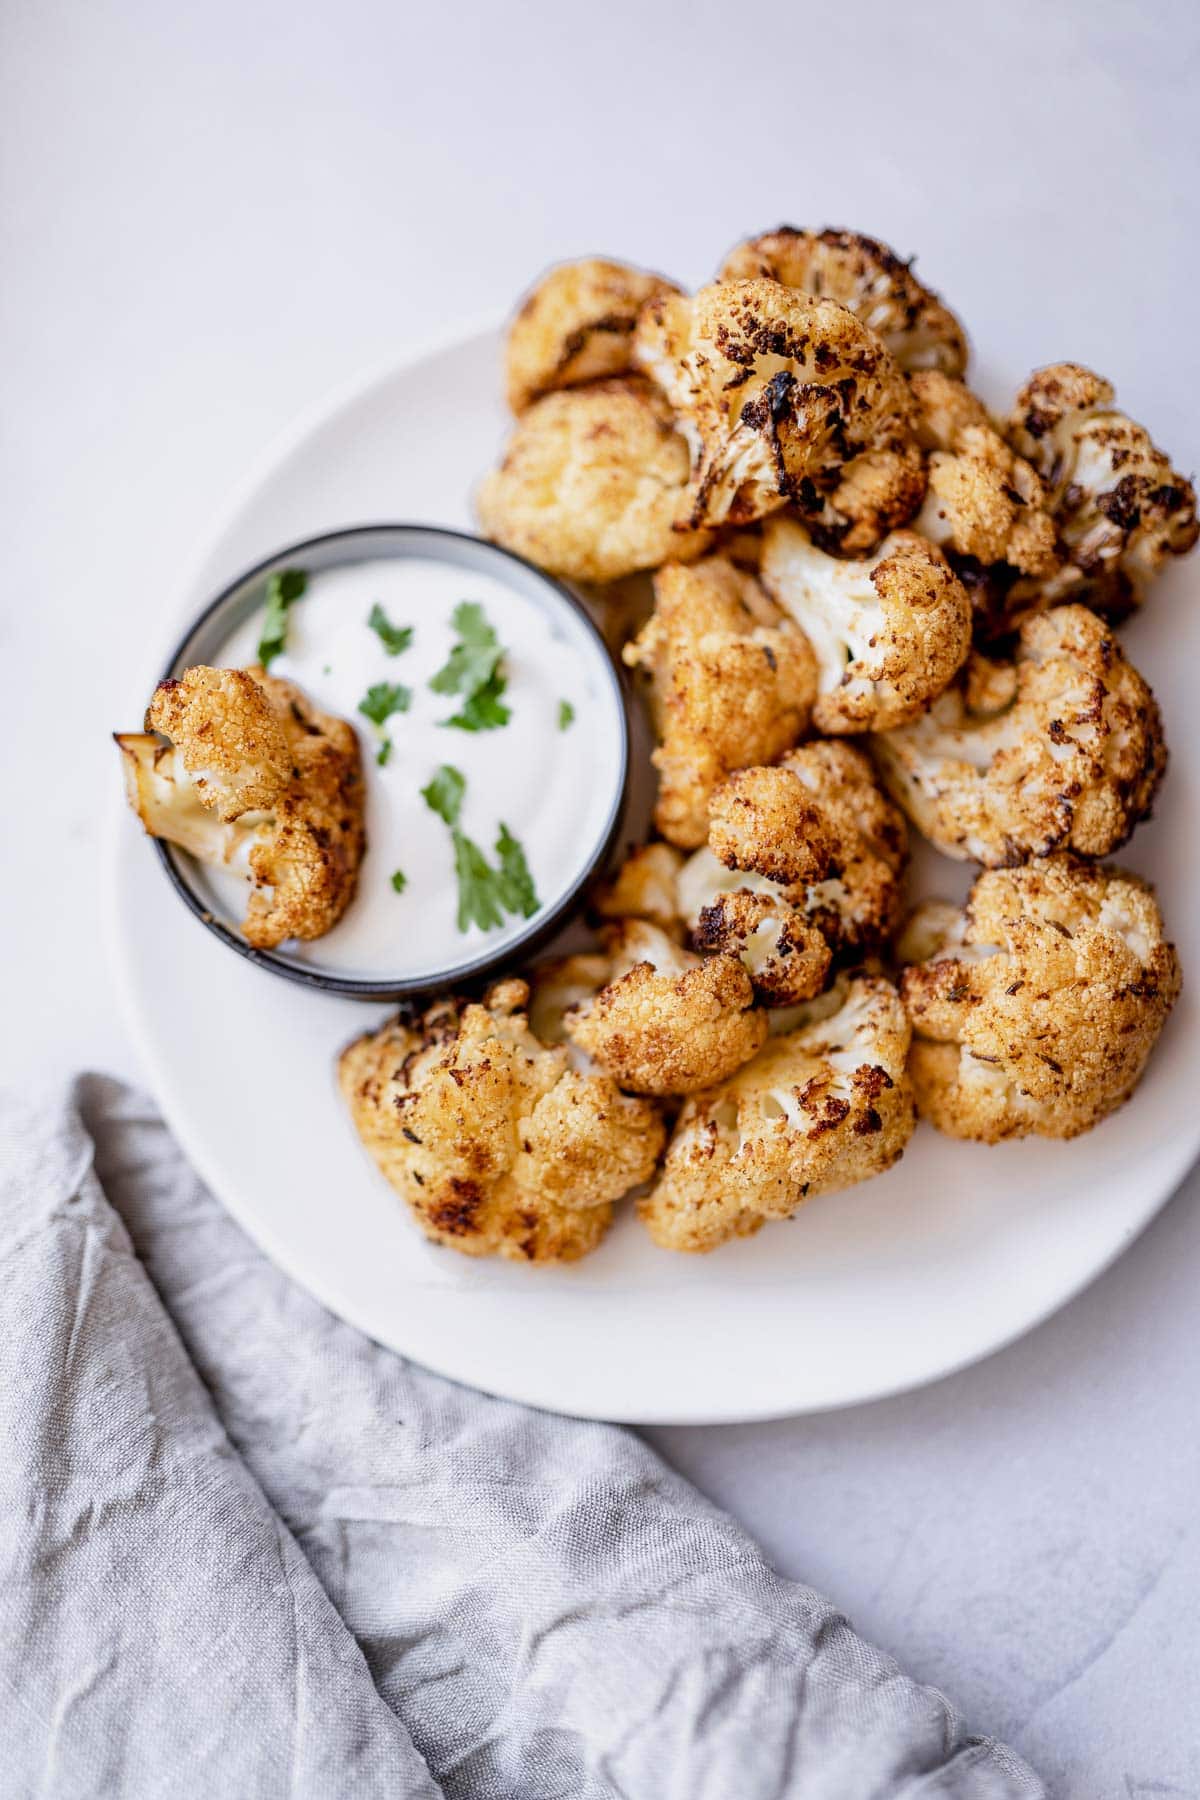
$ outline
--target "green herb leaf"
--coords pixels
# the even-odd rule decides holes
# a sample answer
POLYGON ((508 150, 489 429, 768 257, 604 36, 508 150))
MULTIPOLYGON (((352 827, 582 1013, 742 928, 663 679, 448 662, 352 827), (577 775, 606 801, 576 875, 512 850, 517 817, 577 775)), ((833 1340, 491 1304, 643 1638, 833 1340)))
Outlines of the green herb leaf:
POLYGON ((558 714, 558 728, 560 732, 566 731, 574 721, 575 715, 575 710, 572 704, 564 699, 559 701, 558 714))
POLYGON ((440 816, 451 829, 457 825, 466 784, 465 779, 457 769, 449 765, 442 765, 421 793, 428 807, 440 816))
POLYGON ((257 650, 258 661, 265 670, 286 646, 288 623, 287 616, 289 607, 304 594, 308 583, 307 571, 289 568, 272 573, 267 582, 265 613, 257 650))
POLYGON ((499 880, 503 905, 508 913, 531 917, 539 909, 539 902, 522 845, 509 831, 506 825, 501 823, 495 849, 499 864, 499 880))
POLYGON ((457 925, 460 932, 465 932, 473 921, 484 931, 498 927, 504 922, 498 877, 477 844, 455 828, 453 832, 455 867, 458 884, 458 902, 457 925))
POLYGON ((408 711, 411 701, 411 689, 400 684, 379 683, 372 686, 359 704, 358 711, 381 727, 389 716, 408 711))
POLYGON ((392 656, 400 654, 410 646, 415 631, 412 626, 397 627, 388 618, 386 612, 377 601, 372 607, 367 623, 379 638, 387 654, 392 656))
POLYGON ((380 741, 375 758, 377 765, 381 767, 386 766, 392 756, 393 744, 391 737, 386 736, 380 741))
POLYGON ((402 870, 395 870, 389 879, 393 890, 398 894, 402 893, 407 885, 407 878, 405 874, 402 870))
POLYGON ((495 729, 505 725, 511 716, 510 709, 500 701, 507 684, 501 666, 504 652, 481 606, 476 602, 464 601, 457 606, 452 617, 458 638, 445 664, 430 680, 430 688, 437 693, 462 695, 463 704, 457 713, 441 723, 447 726, 472 731, 495 729))

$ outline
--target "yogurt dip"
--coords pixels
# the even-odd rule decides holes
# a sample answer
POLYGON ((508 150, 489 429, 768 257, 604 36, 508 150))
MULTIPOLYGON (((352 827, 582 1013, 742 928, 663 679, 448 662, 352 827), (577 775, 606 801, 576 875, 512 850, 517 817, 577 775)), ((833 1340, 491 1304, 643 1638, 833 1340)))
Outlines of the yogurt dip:
MULTIPOLYGON (((499 950, 527 932, 570 889, 598 850, 621 794, 623 731, 620 696, 599 646, 572 610, 547 606, 493 575, 429 558, 389 557, 312 571, 304 594, 288 609, 285 647, 270 663, 270 673, 295 681, 318 705, 351 721, 360 738, 367 789, 367 848, 355 898, 336 927, 313 944, 287 943, 282 954, 325 972, 365 980, 420 981, 499 950), (508 915, 492 930, 458 926, 459 883, 452 830, 421 794, 446 764, 464 778, 458 828, 493 864, 501 826, 521 846, 537 897, 536 915, 508 915), (446 724, 462 707, 461 696, 430 688, 460 638, 452 616, 463 601, 479 606, 501 647, 505 724, 472 731, 446 724), (376 725, 359 705, 380 684, 403 686, 409 705, 376 725), (392 628, 413 630, 407 647, 393 655, 368 620, 377 607, 392 628)), ((264 617, 261 607, 221 644, 212 661, 229 667, 254 664, 264 617)), ((245 892, 225 877, 204 871, 229 917, 240 918, 245 892)))

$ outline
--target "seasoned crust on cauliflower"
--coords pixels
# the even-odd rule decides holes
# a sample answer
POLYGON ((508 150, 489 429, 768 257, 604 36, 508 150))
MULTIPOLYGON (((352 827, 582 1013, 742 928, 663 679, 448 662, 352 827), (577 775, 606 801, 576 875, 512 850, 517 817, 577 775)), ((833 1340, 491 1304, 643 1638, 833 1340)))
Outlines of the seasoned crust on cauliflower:
POLYGON ((872 738, 872 749, 887 787, 925 836, 948 855, 999 868, 1066 847, 1088 855, 1105 855, 1124 842, 1149 809, 1165 766, 1166 752, 1160 713, 1149 687, 1123 654, 1113 632, 1087 607, 1068 605, 1027 619, 1020 628, 1014 664, 1005 666, 973 658, 958 680, 918 722, 872 738))
MULTIPOLYGON (((766 1014, 755 1006, 751 980, 738 960, 727 955, 704 959, 683 949, 660 928, 632 917, 603 932, 606 969, 594 995, 577 999, 564 1013, 565 1034, 596 1064, 608 1072, 621 1087, 638 1093, 662 1096, 692 1092, 725 1079, 760 1049, 768 1030, 766 1014)), ((582 958, 570 960, 578 980, 582 958)))
POLYGON ((904 261, 886 244, 860 233, 828 228, 820 231, 782 226, 744 241, 728 254, 718 274, 721 282, 766 277, 814 298, 834 299, 848 308, 882 339, 902 370, 934 369, 961 376, 968 362, 968 340, 959 319, 912 272, 911 261, 904 261))
POLYGON ((812 711, 815 729, 830 734, 885 730, 916 718, 948 684, 969 653, 972 605, 942 553, 909 530, 892 533, 867 560, 837 560, 821 551, 801 525, 778 516, 764 526, 760 577, 768 592, 805 633, 819 661, 819 691, 812 711))
POLYGON ((653 297, 678 292, 674 284, 661 277, 609 259, 587 258, 553 267, 523 299, 510 327, 506 348, 506 388, 510 407, 517 415, 546 392, 632 372, 631 348, 634 329, 642 306, 653 297))
POLYGON ((874 531, 876 536, 917 509, 923 490, 922 456, 912 440, 913 404, 904 378, 883 345, 850 311, 832 300, 812 301, 770 279, 710 285, 690 300, 672 295, 646 305, 635 338, 635 359, 664 391, 693 450, 693 489, 690 522, 693 527, 749 523, 791 501, 838 538, 874 531), (872 458, 867 474, 851 480, 848 466, 861 454, 872 458))
POLYGON ((751 1235, 767 1220, 790 1217, 805 1199, 847 1187, 884 1171, 900 1157, 914 1126, 913 1099, 905 1068, 911 1032, 896 990, 882 978, 851 979, 814 1007, 811 1019, 768 1041, 767 1046, 729 1081, 686 1101, 670 1143, 659 1182, 638 1207, 640 1217, 660 1247, 689 1252, 706 1252, 736 1237, 751 1235))
POLYGON ((805 637, 781 614, 756 581, 722 556, 711 556, 692 566, 669 564, 655 576, 655 614, 624 654, 625 663, 648 671, 659 744, 652 757, 660 778, 655 824, 669 842, 689 849, 705 841, 708 828, 707 803, 714 787, 732 769, 775 758, 806 729, 816 682, 815 660, 805 637))
POLYGON ((928 455, 928 491, 915 527, 944 550, 968 583, 982 626, 991 636, 1012 628, 1026 612, 1040 609, 1053 597, 1045 584, 1060 571, 1061 558, 1047 491, 1033 466, 1011 448, 995 427, 981 401, 960 382, 933 370, 913 375, 910 384, 919 409, 919 435, 928 455))
POLYGON ((616 874, 599 886, 592 895, 592 906, 601 918, 611 921, 632 918, 646 920, 673 936, 679 936, 680 924, 677 884, 683 858, 679 850, 664 842, 656 841, 632 848, 616 874))
POLYGON ((484 478, 476 498, 478 516, 486 535, 556 575, 576 581, 606 583, 673 558, 684 560, 701 552, 707 541, 704 535, 677 530, 689 508, 689 452, 676 430, 669 407, 646 381, 632 378, 606 380, 548 395, 530 405, 517 422, 499 466, 484 478))
POLYGON ((1080 364, 1060 363, 1035 371, 1019 392, 1008 425, 1008 440, 1038 471, 1049 490, 1051 509, 1070 559, 1059 588, 1117 617, 1141 602, 1146 586, 1170 556, 1190 552, 1200 534, 1194 487, 1157 448, 1146 429, 1115 408, 1113 385, 1080 364))
POLYGON ((938 904, 907 931, 901 952, 922 951, 925 959, 904 970, 901 992, 915 1035, 909 1066, 921 1113, 947 1134, 988 1142, 1029 1135, 1067 1139, 1089 1129, 1123 1103, 1135 1088, 1179 990, 1180 974, 1175 948, 1163 939, 1162 919, 1151 888, 1137 876, 1060 853, 1015 870, 986 872, 976 880, 964 912, 938 904))
POLYGON ((242 935, 256 948, 273 949, 288 938, 316 939, 333 927, 353 897, 364 847, 364 786, 357 737, 348 722, 320 710, 295 685, 255 667, 237 670, 196 666, 177 680, 160 683, 146 714, 146 733, 118 734, 129 801, 150 835, 171 841, 205 863, 245 876, 252 885, 242 935))
POLYGON ((761 998, 776 1006, 807 1000, 823 986, 833 954, 871 952, 889 939, 901 912, 908 839, 902 815, 880 790, 868 758, 844 741, 817 741, 792 750, 776 767, 748 770, 730 778, 713 796, 711 845, 696 852, 680 871, 677 887, 681 912, 698 950, 740 955, 761 998))
POLYGON ((410 1023, 400 1019, 352 1043, 340 1057, 339 1082, 359 1136, 383 1174, 409 1206, 426 1237, 467 1254, 539 1262, 572 1261, 596 1247, 610 1223, 615 1200, 650 1177, 665 1135, 658 1111, 651 1103, 622 1095, 606 1075, 573 1071, 564 1047, 547 1048, 531 1033, 525 1011, 529 990, 524 982, 509 979, 491 988, 481 1005, 442 999, 410 1023))

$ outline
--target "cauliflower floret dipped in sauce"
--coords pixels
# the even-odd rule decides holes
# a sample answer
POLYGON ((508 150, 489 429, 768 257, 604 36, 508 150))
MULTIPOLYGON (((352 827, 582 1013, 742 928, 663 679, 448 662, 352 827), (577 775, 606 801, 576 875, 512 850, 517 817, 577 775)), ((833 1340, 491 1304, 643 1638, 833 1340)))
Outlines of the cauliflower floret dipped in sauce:
POLYGON ((595 1248, 611 1222, 614 1202, 652 1175, 664 1138, 662 1120, 651 1102, 622 1095, 608 1075, 573 1070, 565 1047, 544 1045, 531 1031, 525 1010, 529 991, 524 981, 509 980, 494 985, 481 1004, 442 999, 410 1023, 402 1019, 349 1045, 340 1059, 340 1085, 360 1137, 382 1173, 409 1206, 426 1237, 467 1254, 539 1262, 573 1261, 595 1248))
POLYGON ((768 592, 805 633, 819 661, 819 690, 811 715, 817 731, 832 734, 887 730, 916 718, 948 684, 967 657, 971 640, 971 606, 966 592, 941 552, 910 530, 892 533, 869 560, 832 558, 815 545, 805 528, 791 520, 776 516, 764 526, 760 579, 768 592))
POLYGON ((1017 869, 980 874, 962 911, 936 902, 918 911, 900 943, 901 956, 913 963, 902 974, 901 993, 915 1034, 909 1065, 920 1111, 942 1132, 987 1143, 1030 1135, 1067 1139, 1093 1127, 1132 1094, 1179 990, 1180 974, 1175 948, 1164 940, 1162 920, 1151 887, 1136 876, 1060 853, 1017 869))
POLYGON ((715 283, 688 300, 678 295, 652 301, 643 310, 635 339, 635 358, 665 393, 692 448, 693 469, 690 525, 699 527, 750 523, 791 502, 849 548, 866 548, 917 510, 924 492, 923 460, 913 439, 914 409, 906 382, 882 342, 845 307, 832 300, 810 300, 772 280, 715 283))
POLYGON ((1035 467, 1049 490, 1049 504, 1069 559, 1057 587, 1118 618, 1142 601, 1146 587, 1170 556, 1190 552, 1200 535, 1194 487, 1155 445, 1146 429, 1116 409, 1113 385, 1083 366, 1062 362, 1036 371, 1019 392, 1006 431, 1012 445, 1035 467))
POLYGON ((512 411, 518 414, 544 393, 631 372, 632 338, 641 308, 652 298, 678 293, 673 282, 616 261, 589 258, 562 264, 550 270, 523 299, 508 333, 505 363, 507 397, 512 411))
POLYGON ((752 982, 740 960, 729 954, 703 958, 685 949, 662 928, 642 919, 626 918, 603 931, 604 957, 571 957, 550 976, 560 995, 573 986, 578 989, 563 1010, 562 1031, 589 1059, 631 1092, 653 1095, 684 1095, 724 1080, 759 1050, 768 1032, 766 1013, 756 1005, 752 982))
POLYGON ((708 829, 708 800, 715 786, 731 769, 773 759, 795 742, 807 726, 816 687, 816 662, 806 638, 778 609, 755 579, 723 556, 711 556, 694 565, 669 564, 655 577, 655 612, 623 656, 628 665, 645 669, 651 678, 651 702, 660 743, 652 758, 660 776, 655 820, 660 833, 672 843, 688 848, 704 843, 708 829))
POLYGON ((197 666, 158 687, 146 715, 144 734, 118 734, 128 797, 149 835, 168 840, 209 865, 245 876, 251 889, 242 931, 250 945, 269 950, 291 938, 313 940, 332 929, 353 897, 364 848, 364 785, 357 737, 348 722, 317 709, 293 683, 269 675, 260 667, 225 669, 197 666))
POLYGON ((1028 618, 1021 626, 1013 664, 972 657, 961 677, 919 721, 870 740, 885 784, 919 830, 947 855, 993 867, 1010 866, 1060 848, 1102 857, 1123 843, 1149 810, 1167 761, 1160 712, 1150 688, 1124 655, 1114 634, 1093 612, 1075 604, 1028 618))
POLYGON ((993 424, 982 402, 960 382, 935 369, 913 374, 910 385, 918 407, 920 441, 928 453, 928 491, 915 527, 946 553, 970 591, 981 633, 990 637, 1012 629, 1026 612, 1043 609, 1055 595, 1048 583, 1060 573, 1061 558, 1047 491, 1035 468, 1011 448, 993 424))
POLYGON ((694 947, 703 953, 739 956, 761 1000, 774 1007, 804 1001, 822 990, 834 956, 867 954, 887 943, 902 911, 908 839, 902 814, 880 791, 868 758, 844 741, 818 741, 793 749, 777 766, 736 772, 712 795, 709 843, 685 862, 677 877, 678 906, 694 947))
POLYGON ((498 468, 486 476, 477 494, 477 512, 486 535, 557 576, 582 582, 609 583, 638 571, 701 553, 708 537, 684 529, 690 509, 688 446, 676 429, 670 408, 650 384, 639 378, 615 378, 544 395, 521 413, 498 468))
POLYGON ((812 297, 834 299, 856 314, 883 341, 903 371, 937 369, 955 377, 965 372, 969 348, 962 324, 932 291, 917 279, 908 263, 882 242, 859 233, 839 229, 805 230, 785 225, 746 240, 728 254, 718 274, 719 281, 768 278, 812 297))
POLYGON ((666 1249, 706 1252, 736 1237, 752 1235, 768 1220, 789 1218, 805 1199, 851 1186, 886 1170, 899 1158, 913 1130, 915 1111, 905 1068, 911 1030, 894 986, 879 977, 847 979, 799 1015, 729 1081, 686 1100, 670 1143, 659 1182, 637 1210, 655 1242, 666 1249))

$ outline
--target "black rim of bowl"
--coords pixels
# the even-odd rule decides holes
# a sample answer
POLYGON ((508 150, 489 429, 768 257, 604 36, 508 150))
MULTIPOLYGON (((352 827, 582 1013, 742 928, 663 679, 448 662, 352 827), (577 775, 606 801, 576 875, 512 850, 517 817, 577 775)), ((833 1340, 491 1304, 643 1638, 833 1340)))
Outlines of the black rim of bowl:
POLYGON ((409 533, 472 546, 486 556, 517 567, 558 596, 582 622, 597 651, 616 700, 619 725, 619 768, 612 806, 595 849, 568 890, 515 937, 462 963, 419 977, 370 980, 332 974, 251 945, 216 917, 191 885, 176 858, 180 853, 164 839, 151 840, 169 881, 186 906, 217 939, 252 964, 298 984, 343 997, 382 1002, 421 998, 441 990, 470 987, 505 964, 518 967, 568 920, 589 884, 606 862, 619 833, 627 799, 629 763, 629 729, 626 691, 614 656, 587 608, 570 588, 519 555, 474 534, 448 527, 409 522, 349 526, 321 533, 281 548, 242 572, 201 609, 177 643, 160 680, 174 679, 197 635, 240 589, 316 548, 379 534, 409 533))

